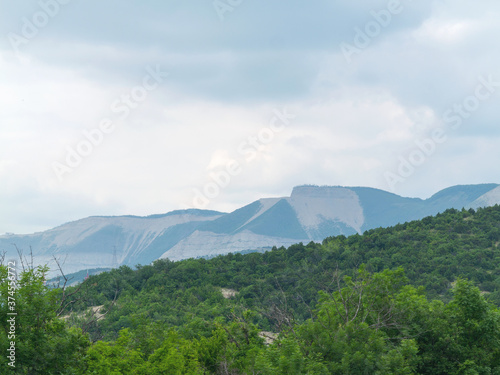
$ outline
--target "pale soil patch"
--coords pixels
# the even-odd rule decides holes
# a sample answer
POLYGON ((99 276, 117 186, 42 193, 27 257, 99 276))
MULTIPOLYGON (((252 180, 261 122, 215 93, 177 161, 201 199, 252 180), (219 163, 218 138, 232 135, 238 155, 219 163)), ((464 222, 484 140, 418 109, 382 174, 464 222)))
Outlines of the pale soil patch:
MULTIPOLYGON (((105 305, 102 305, 98 306, 93 306, 88 309, 87 308, 87 312, 92 312, 92 313, 98 321, 104 319, 104 314, 101 314, 101 311, 104 306, 105 305)), ((60 319, 66 320, 70 318, 71 314, 70 314, 59 317, 62 318, 60 319)), ((86 315, 82 313, 83 314, 77 314, 76 316, 79 318, 83 317, 86 315)))
POLYGON ((101 311, 104 306, 105 305, 101 305, 99 306, 95 306, 91 307, 92 310, 94 315, 98 321, 104 318, 104 314, 101 314, 101 311))
POLYGON ((270 345, 271 344, 278 338, 278 334, 276 333, 266 331, 263 331, 259 332, 259 337, 263 338, 265 342, 266 345, 270 345))
POLYGON ((236 290, 225 288, 221 288, 221 292, 223 296, 223 297, 227 299, 235 296, 238 292, 236 290))

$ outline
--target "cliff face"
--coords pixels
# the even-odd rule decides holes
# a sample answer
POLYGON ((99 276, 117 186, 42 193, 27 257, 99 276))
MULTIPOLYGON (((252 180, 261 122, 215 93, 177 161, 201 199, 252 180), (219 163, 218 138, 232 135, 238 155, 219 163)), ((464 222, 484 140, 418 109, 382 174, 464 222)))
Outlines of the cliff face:
POLYGON ((500 186, 497 187, 482 195, 471 203, 468 206, 472 208, 484 207, 489 206, 493 206, 497 204, 500 204, 500 186))
POLYGON ((322 229, 327 223, 343 225, 361 234, 361 229, 364 223, 364 214, 359 197, 352 189, 341 187, 317 187, 303 186, 293 188, 291 196, 288 200, 295 211, 299 221, 308 234, 309 238, 317 240, 323 237, 322 229))

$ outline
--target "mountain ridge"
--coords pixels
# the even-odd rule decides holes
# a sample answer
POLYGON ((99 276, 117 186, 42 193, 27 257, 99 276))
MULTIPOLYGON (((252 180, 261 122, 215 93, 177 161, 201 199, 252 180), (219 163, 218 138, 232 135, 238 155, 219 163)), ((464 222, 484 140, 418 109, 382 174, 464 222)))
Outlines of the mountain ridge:
POLYGON ((24 235, 9 234, 0 236, 0 251, 6 251, 8 257, 16 257, 14 244, 21 249, 33 249, 34 263, 53 263, 54 256, 59 259, 68 273, 88 268, 116 267, 122 265, 148 264, 157 259, 168 258, 172 260, 212 256, 232 252, 265 251, 274 246, 288 246, 300 242, 321 242, 324 238, 342 234, 347 236, 378 227, 386 227, 436 214, 450 208, 476 208, 500 203, 500 184, 482 184, 477 185, 457 185, 441 190, 427 199, 403 197, 383 190, 367 187, 355 187, 300 185, 293 188, 289 197, 262 198, 228 213, 210 210, 191 209, 171 211, 167 213, 144 216, 125 215, 121 216, 93 216, 66 223, 46 231, 24 235))

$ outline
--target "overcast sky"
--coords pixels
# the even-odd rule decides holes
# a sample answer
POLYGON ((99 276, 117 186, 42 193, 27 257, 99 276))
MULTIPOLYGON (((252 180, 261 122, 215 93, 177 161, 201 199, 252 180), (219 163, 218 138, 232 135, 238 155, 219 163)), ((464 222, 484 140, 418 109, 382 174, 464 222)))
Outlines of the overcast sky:
POLYGON ((410 197, 425 198, 450 185, 500 182, 500 3, 496 0, 473 1, 259 0, 173 0, 151 1, 41 0, 0 0, 0 232, 31 233, 91 215, 148 215, 188 208, 203 208, 228 212, 262 197, 288 196, 294 186, 305 184, 375 187, 410 197))

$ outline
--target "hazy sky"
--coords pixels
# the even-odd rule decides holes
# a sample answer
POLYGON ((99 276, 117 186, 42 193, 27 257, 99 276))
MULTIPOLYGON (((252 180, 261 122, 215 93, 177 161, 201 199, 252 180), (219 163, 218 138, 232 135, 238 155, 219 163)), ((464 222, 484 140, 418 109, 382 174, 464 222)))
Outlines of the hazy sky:
POLYGON ((406 196, 426 198, 443 188, 458 184, 500 182, 500 1, 472 1, 260 0, 191 0, 135 1, 55 0, 25 1, 0 0, 0 232, 31 233, 90 215, 146 215, 193 207, 229 211, 260 198, 289 195, 294 185, 308 184, 376 187, 406 196))

